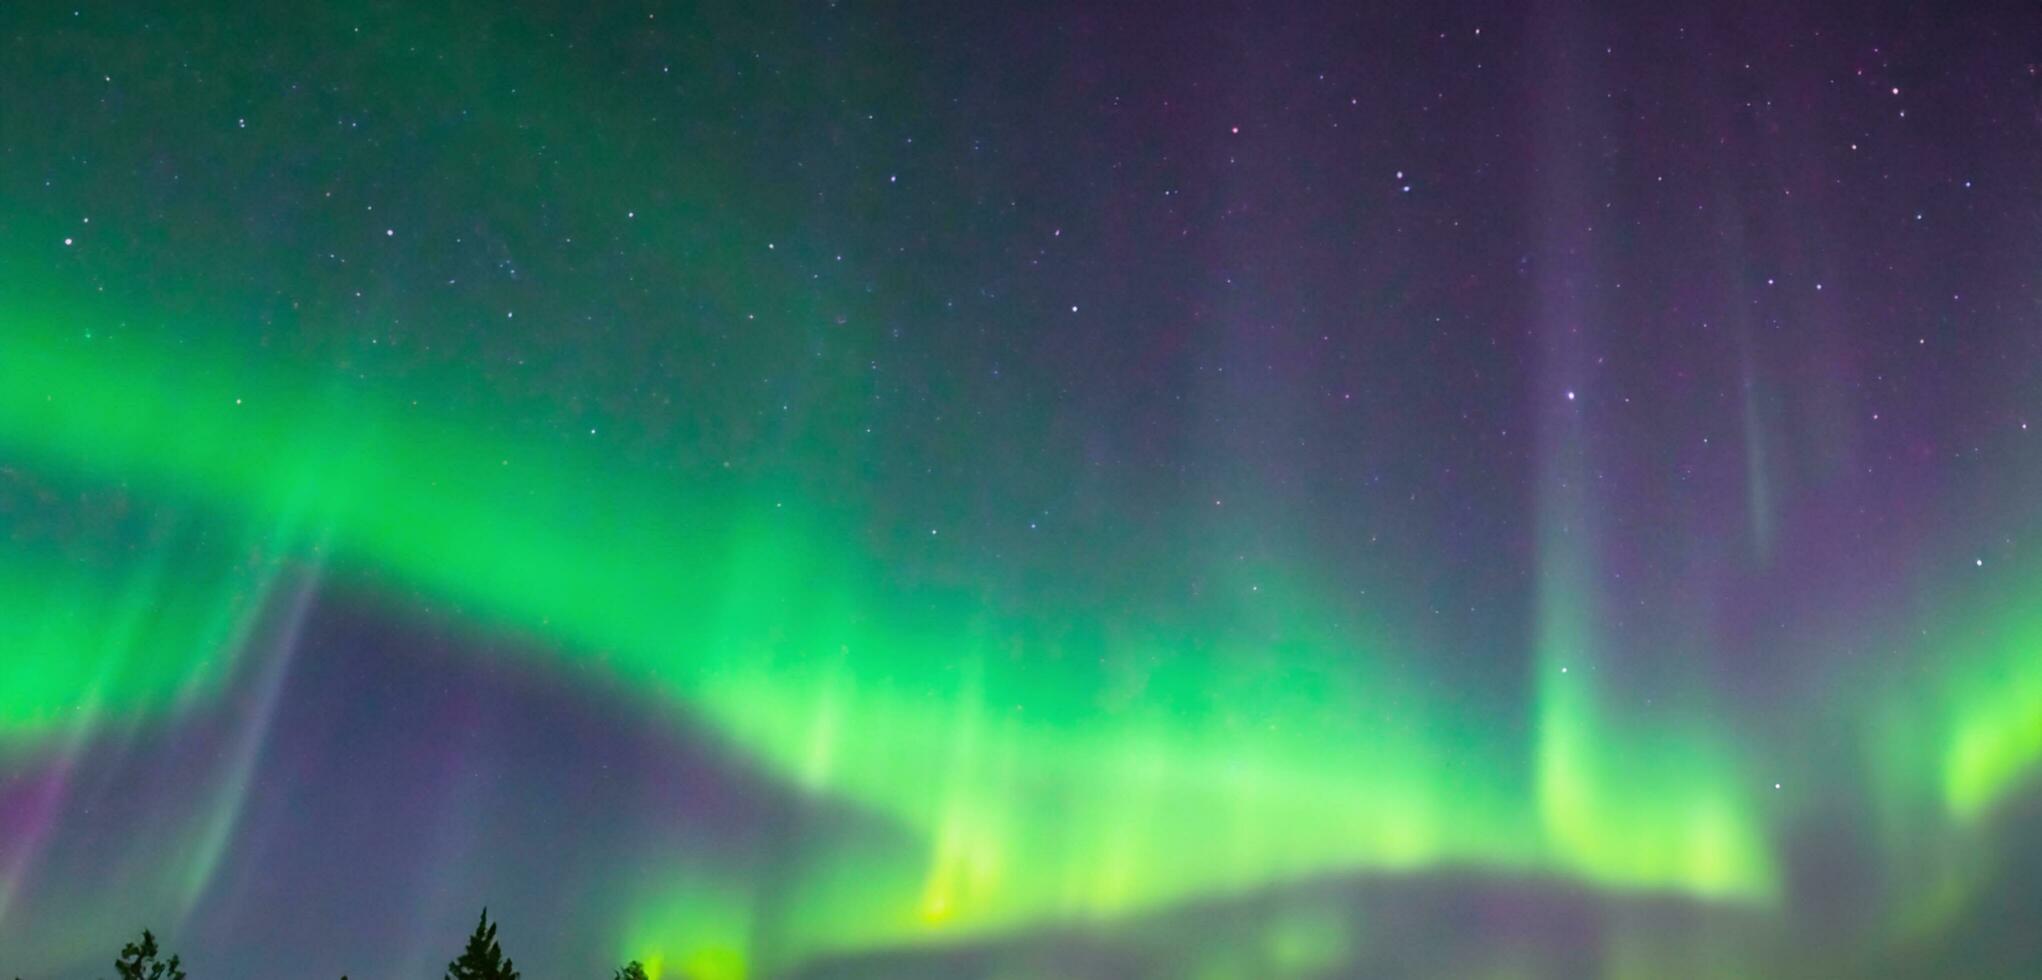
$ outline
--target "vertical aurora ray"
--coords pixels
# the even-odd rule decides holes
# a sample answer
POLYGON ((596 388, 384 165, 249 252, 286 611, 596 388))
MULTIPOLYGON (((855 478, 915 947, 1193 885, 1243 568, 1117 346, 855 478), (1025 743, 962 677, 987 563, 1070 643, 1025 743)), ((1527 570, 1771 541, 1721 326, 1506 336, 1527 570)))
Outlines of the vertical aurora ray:
POLYGON ((1612 509, 1596 495, 1605 467, 1595 421, 1609 408, 1589 351, 1609 329, 1609 312, 1589 288, 1605 260, 1584 188, 1591 163, 1581 155, 1599 108, 1582 96, 1594 84, 1579 30, 1562 11, 1547 10, 1545 53, 1560 98, 1541 121, 1541 145, 1548 172, 1535 201, 1550 263, 1535 283, 1540 329, 1541 378, 1533 387, 1539 446, 1536 501, 1537 563, 1534 616, 1537 805, 1542 827, 1560 863, 1599 882, 1628 887, 1673 887, 1702 895, 1771 900, 1777 886, 1764 830, 1738 782, 1749 779, 1704 724, 1679 724, 1680 705, 1664 705, 1646 722, 1627 721, 1615 711, 1609 685, 1627 660, 1676 659, 1683 652, 1680 638, 1635 630, 1620 636, 1606 626, 1620 618, 1602 584, 1613 579, 1602 558, 1627 533, 1598 518, 1612 509))
POLYGON ((283 601, 280 649, 254 668, 251 689, 252 699, 231 746, 216 787, 212 789, 213 803, 199 833, 185 850, 189 857, 178 897, 178 920, 186 921, 212 882, 245 812, 256 764, 277 714, 280 695, 318 582, 316 569, 298 571, 302 578, 283 601))
POLYGON ((1742 428, 1745 451, 1745 480, 1750 531, 1755 553, 1761 565, 1770 560, 1774 541, 1773 514, 1774 510, 1772 482, 1769 478, 1768 450, 1761 404, 1764 397, 1759 389, 1760 380, 1753 365, 1749 338, 1740 339, 1742 362, 1742 428))
MULTIPOLYGON (((1580 501, 1585 472, 1562 465, 1552 481, 1542 523, 1537 646, 1537 799, 1542 826, 1562 864, 1599 882, 1628 887, 1673 887, 1703 895, 1765 900, 1774 894, 1776 882, 1763 831, 1746 792, 1735 787, 1751 778, 1709 731, 1706 721, 1677 725, 1681 705, 1666 704, 1649 723, 1627 722, 1613 715, 1603 682, 1618 657, 1648 655, 1616 648, 1596 628, 1608 615, 1598 608, 1595 570, 1596 524, 1580 501)), ((1573 420, 1556 422, 1564 432, 1573 420)), ((1576 443, 1563 434, 1560 446, 1576 443)), ((1562 448, 1556 458, 1573 455, 1562 448)))
MULTIPOLYGON (((0 492, 15 519, 13 540, 0 557, 0 642, 5 648, 0 765, 30 775, 27 783, 1 786, 0 924, 25 932, 84 940, 93 924, 20 897, 62 894, 49 863, 53 847, 75 860, 76 838, 61 816, 108 794, 102 766, 176 732, 190 714, 209 712, 238 681, 247 644, 265 615, 283 559, 268 536, 224 534, 176 508, 130 507, 124 495, 84 491, 62 481, 32 485, 11 472, 0 492), (73 522, 89 514, 105 519, 107 531, 80 532, 73 522)), ((235 783, 230 779, 199 794, 169 790, 163 779, 140 774, 121 807, 152 799, 151 821, 131 840, 98 842, 92 861, 134 903, 173 923, 190 910, 206 886, 230 828, 216 817, 237 807, 245 786, 235 783)))

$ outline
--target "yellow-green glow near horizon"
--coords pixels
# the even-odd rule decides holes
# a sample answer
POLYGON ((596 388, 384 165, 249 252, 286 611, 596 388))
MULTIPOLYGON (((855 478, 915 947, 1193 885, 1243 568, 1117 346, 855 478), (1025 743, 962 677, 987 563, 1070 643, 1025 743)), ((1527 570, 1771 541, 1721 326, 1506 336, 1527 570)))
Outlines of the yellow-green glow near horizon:
POLYGON ((1943 740, 1943 799, 1952 815, 1969 820, 1978 817, 2002 794, 2011 788, 2042 759, 2042 623, 2032 609, 2012 605, 1988 615, 1985 629, 1975 646, 1957 650, 1949 676, 1940 682, 1934 723, 1943 740))

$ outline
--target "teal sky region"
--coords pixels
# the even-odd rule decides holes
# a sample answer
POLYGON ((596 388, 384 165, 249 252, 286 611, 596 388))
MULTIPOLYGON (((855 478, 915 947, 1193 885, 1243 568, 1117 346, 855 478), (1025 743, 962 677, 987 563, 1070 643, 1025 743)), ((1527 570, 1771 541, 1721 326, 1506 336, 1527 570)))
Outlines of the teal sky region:
POLYGON ((204 977, 433 975, 486 903, 528 976, 593 975, 635 958, 656 978, 2033 976, 2042 940, 2017 926, 2042 880, 2042 562, 2026 546, 2042 525, 2042 11, 2016 6, 1551 3, 1526 6, 657 4, 15 4, 0 15, 0 826, 0 971, 85 980, 146 924, 204 977))

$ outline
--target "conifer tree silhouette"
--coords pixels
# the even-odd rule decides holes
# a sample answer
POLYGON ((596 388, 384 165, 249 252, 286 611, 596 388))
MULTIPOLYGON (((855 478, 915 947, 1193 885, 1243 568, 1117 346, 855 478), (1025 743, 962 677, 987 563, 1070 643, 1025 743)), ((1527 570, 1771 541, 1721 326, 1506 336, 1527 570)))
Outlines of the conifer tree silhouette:
POLYGON ((519 980, 519 975, 510 959, 504 957, 496 937, 497 926, 489 922, 485 906, 477 927, 469 938, 463 954, 448 965, 444 980, 519 980))
POLYGON ((186 975, 181 968, 179 956, 171 955, 167 962, 158 960, 159 950, 156 938, 146 928, 139 943, 130 942, 123 947, 120 957, 115 964, 117 976, 122 980, 186 980, 186 975))
POLYGON ((613 980, 648 980, 647 973, 639 961, 633 960, 623 967, 615 971, 613 980))

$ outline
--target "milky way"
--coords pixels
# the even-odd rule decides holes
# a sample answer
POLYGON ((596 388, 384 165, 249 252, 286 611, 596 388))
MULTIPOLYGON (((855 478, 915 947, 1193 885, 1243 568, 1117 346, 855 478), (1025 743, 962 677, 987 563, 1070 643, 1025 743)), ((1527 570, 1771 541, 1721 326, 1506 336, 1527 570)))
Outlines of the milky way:
POLYGON ((1556 1, 1528 6, 977 5, 277 4, 10 6, 0 22, 0 971, 84 980, 146 924, 200 977, 434 975, 485 903, 527 976, 594 976, 635 957, 656 977, 2033 975, 2042 782, 2042 502, 2042 124, 2042 10, 1830 4, 1703 7, 1556 1))

